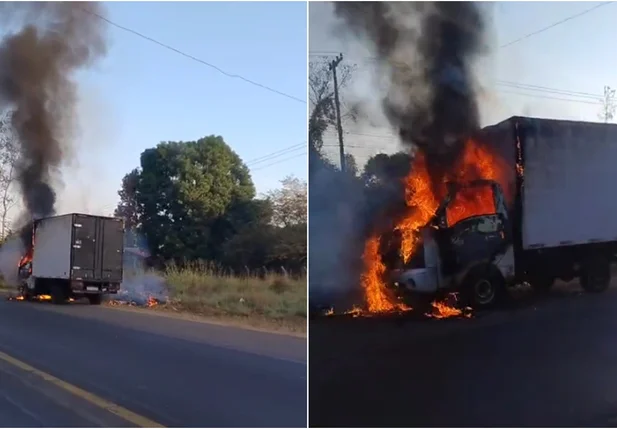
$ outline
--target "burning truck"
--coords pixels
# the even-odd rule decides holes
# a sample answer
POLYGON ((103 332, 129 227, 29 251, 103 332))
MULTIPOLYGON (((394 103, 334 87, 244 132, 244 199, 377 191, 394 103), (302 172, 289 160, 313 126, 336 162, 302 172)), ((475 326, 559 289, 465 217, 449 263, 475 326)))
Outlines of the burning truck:
POLYGON ((19 292, 25 300, 43 295, 50 295, 53 302, 57 304, 67 303, 71 299, 86 297, 92 305, 100 305, 104 294, 115 294, 119 291, 123 273, 124 228, 122 219, 74 213, 38 219, 22 230, 22 240, 30 244, 18 265, 19 292))
POLYGON ((519 117, 513 117, 498 124, 484 128, 465 142, 455 168, 436 185, 431 183, 423 153, 417 153, 406 181, 407 212, 395 220, 393 231, 397 236, 398 263, 385 260, 388 253, 386 235, 375 232, 366 240, 363 257, 364 267, 362 282, 368 312, 405 310, 410 297, 457 291, 465 304, 477 308, 493 306, 510 285, 525 283, 540 291, 549 291, 556 279, 568 281, 578 278, 582 289, 588 292, 602 292, 608 288, 611 278, 611 266, 617 254, 617 204, 612 198, 612 187, 617 184, 617 125, 519 117))

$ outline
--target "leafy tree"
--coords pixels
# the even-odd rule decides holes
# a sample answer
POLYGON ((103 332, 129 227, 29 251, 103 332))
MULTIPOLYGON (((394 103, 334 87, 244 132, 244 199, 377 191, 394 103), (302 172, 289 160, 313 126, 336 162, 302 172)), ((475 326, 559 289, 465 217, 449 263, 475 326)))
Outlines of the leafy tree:
POLYGON ((362 178, 366 186, 379 186, 391 183, 399 180, 408 174, 411 166, 412 159, 410 155, 404 152, 399 152, 391 155, 385 154, 378 154, 370 158, 365 165, 362 178))
POLYGON ((273 265, 283 267, 295 273, 299 273, 306 268, 307 254, 307 223, 297 223, 299 224, 289 225, 283 228, 275 228, 275 236, 274 245, 270 255, 270 264, 273 265))
POLYGON ((137 199, 137 191, 140 175, 139 169, 134 169, 123 177, 121 189, 117 192, 120 198, 120 202, 114 212, 114 216, 123 218, 125 222, 125 228, 132 229, 139 227, 139 222, 140 208, 137 199))
POLYGON ((270 192, 266 199, 255 199, 255 190, 247 168, 240 159, 225 143, 221 137, 210 136, 195 142, 166 142, 142 152, 141 167, 132 171, 124 177, 119 195, 121 200, 114 214, 125 218, 128 225, 145 237, 155 261, 180 263, 198 260, 213 262, 239 273, 261 269, 278 271, 282 268, 293 273, 301 272, 306 265, 306 183, 290 176, 282 181, 282 189, 270 192))
POLYGON ((135 196, 140 213, 139 218, 141 230, 154 254, 166 260, 194 260, 198 259, 213 260, 217 254, 217 250, 226 238, 216 229, 230 208, 252 199, 255 191, 248 169, 220 136, 209 136, 193 142, 166 142, 143 152, 141 156, 141 166, 135 196))
POLYGON ((263 233, 269 231, 272 218, 273 209, 269 200, 254 199, 238 202, 231 206, 226 214, 216 219, 212 226, 212 238, 215 243, 225 243, 212 250, 211 258, 221 262, 225 265, 237 270, 262 267, 266 262, 265 256, 255 256, 256 253, 261 255, 261 249, 265 243, 260 242, 263 233))
POLYGON ((240 216, 231 214, 226 218, 226 222, 231 225, 235 224, 241 226, 235 228, 236 234, 224 244, 222 259, 226 265, 238 272, 253 269, 275 270, 279 272, 282 268, 291 273, 301 273, 306 265, 307 239, 307 192, 306 183, 294 177, 288 177, 281 181, 283 187, 268 193, 266 200, 252 200, 252 204, 241 209, 240 213, 251 211, 252 222, 248 222, 240 216))

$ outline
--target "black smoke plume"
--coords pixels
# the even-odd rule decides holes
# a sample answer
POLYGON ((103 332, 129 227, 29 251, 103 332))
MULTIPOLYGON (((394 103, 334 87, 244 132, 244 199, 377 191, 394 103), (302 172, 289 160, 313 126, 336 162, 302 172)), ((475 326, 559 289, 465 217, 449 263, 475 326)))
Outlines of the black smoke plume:
POLYGON ((26 217, 31 219, 54 215, 56 195, 52 183, 52 178, 58 171, 66 155, 70 152, 75 123, 78 86, 75 80, 75 73, 106 54, 104 23, 96 15, 103 15, 100 4, 80 2, 1 2, 0 7, 0 24, 10 30, 0 42, 0 110, 13 112, 11 124, 20 146, 20 155, 17 166, 17 177, 26 212, 26 217))
POLYGON ((336 2, 334 11, 356 35, 368 40, 384 72, 389 73, 389 87, 382 97, 383 109, 389 121, 398 131, 404 144, 416 146, 424 152, 430 165, 451 164, 456 157, 460 141, 479 128, 479 115, 471 64, 487 49, 484 40, 485 22, 479 3, 469 2, 336 2))

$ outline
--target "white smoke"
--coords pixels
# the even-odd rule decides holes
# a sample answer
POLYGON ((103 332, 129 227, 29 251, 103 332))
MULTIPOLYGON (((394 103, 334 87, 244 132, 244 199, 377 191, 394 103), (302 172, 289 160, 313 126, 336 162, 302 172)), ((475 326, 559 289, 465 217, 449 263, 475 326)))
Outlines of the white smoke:
POLYGON ((0 274, 2 277, 4 283, 9 286, 18 286, 18 265, 25 252, 23 244, 19 236, 10 239, 0 246, 0 274))
POLYGON ((169 297, 169 290, 164 279, 152 272, 142 271, 126 272, 119 293, 112 299, 129 304, 140 305, 146 305, 150 299, 154 299, 160 303, 164 303, 168 301, 169 297))

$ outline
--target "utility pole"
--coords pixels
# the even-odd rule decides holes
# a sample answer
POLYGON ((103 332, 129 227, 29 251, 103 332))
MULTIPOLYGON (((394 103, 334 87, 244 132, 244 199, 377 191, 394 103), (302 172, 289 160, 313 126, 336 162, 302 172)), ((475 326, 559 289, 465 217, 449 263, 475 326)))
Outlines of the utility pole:
POLYGON ((338 84, 337 79, 336 68, 340 63, 343 58, 342 52, 335 59, 330 62, 329 68, 333 73, 335 105, 337 126, 338 136, 339 140, 340 160, 341 171, 344 172, 346 171, 345 161, 345 157, 342 126, 341 123, 340 106, 338 90, 338 84))

